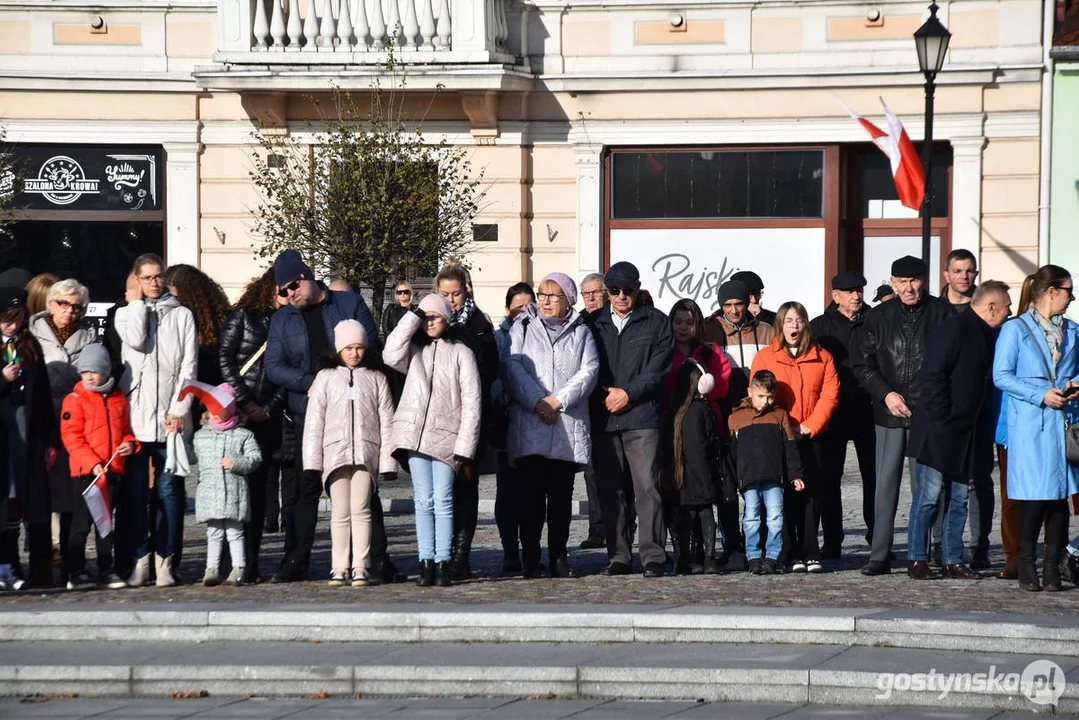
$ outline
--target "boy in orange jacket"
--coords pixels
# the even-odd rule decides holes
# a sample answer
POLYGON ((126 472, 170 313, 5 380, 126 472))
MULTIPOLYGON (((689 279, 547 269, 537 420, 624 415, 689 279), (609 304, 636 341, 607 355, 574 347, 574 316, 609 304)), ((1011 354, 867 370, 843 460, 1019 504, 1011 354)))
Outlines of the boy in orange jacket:
MULTIPOLYGON (((85 548, 92 520, 88 506, 81 495, 99 475, 105 473, 110 507, 114 504, 119 482, 124 472, 125 458, 138 450, 139 445, 133 434, 127 398, 115 387, 115 379, 111 377, 110 357, 102 344, 90 344, 81 351, 77 364, 82 379, 65 398, 62 405, 60 429, 62 441, 69 454, 69 465, 78 497, 74 505, 69 550, 71 572, 67 588, 71 590, 93 589, 99 585, 86 571, 85 548)), ((102 537, 95 527, 99 582, 111 589, 125 588, 126 584, 112 569, 113 542, 111 537, 102 537)))

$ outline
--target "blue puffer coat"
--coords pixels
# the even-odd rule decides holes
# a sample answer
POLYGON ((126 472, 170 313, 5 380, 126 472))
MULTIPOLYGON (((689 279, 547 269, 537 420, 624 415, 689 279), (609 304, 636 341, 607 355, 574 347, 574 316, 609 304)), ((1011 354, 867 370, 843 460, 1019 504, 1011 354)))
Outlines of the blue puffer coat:
POLYGON ((598 379, 599 359, 593 334, 576 310, 571 309, 565 323, 554 334, 548 331, 535 304, 531 304, 514 323, 510 332, 510 346, 503 363, 503 384, 511 400, 507 448, 511 461, 523 456, 534 455, 585 465, 591 460, 589 397, 598 379), (553 396, 561 402, 562 409, 555 424, 547 425, 532 410, 546 396, 553 396))
POLYGON ((1076 421, 1077 402, 1067 403, 1063 412, 1043 405, 1044 394, 1052 387, 1063 389, 1068 381, 1079 382, 1079 326, 1069 320, 1064 320, 1064 335, 1059 362, 1054 370, 1054 383, 1046 367, 1049 350, 1043 334, 1030 311, 1003 325, 997 344, 993 372, 994 384, 1006 393, 1006 406, 1008 451, 1007 480, 1009 498, 1013 500, 1060 500, 1079 492, 1079 469, 1066 462, 1064 435, 1065 413, 1071 423, 1076 421))
MULTIPOLYGON (((318 367, 312 373, 306 324, 300 310, 290 306, 275 312, 271 320, 264 361, 267 378, 274 384, 288 390, 288 410, 293 422, 303 424, 307 405, 307 392, 314 380, 318 367)), ((327 298, 319 310, 326 330, 329 349, 334 348, 334 327, 344 319, 356 319, 363 325, 368 337, 367 353, 380 352, 381 346, 377 327, 363 297, 355 293, 326 290, 327 298)))

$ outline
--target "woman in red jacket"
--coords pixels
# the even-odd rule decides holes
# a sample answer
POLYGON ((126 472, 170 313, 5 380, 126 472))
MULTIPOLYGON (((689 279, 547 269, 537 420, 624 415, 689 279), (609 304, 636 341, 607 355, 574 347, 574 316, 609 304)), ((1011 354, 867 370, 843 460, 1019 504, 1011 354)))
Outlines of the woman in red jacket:
POLYGON ((799 302, 787 302, 780 306, 775 322, 776 338, 772 345, 757 354, 752 365, 752 376, 761 370, 770 370, 777 378, 775 405, 786 410, 797 425, 796 429, 800 437, 799 446, 804 472, 805 492, 787 493, 784 500, 785 527, 784 552, 790 562, 792 572, 822 572, 817 534, 819 515, 817 491, 822 452, 818 438, 825 429, 838 404, 839 381, 832 355, 812 340, 807 312, 799 302))
MULTIPOLYGON (((695 360, 714 378, 714 388, 704 396, 716 414, 717 424, 721 429, 727 426, 720 406, 728 392, 731 366, 723 350, 710 343, 704 343, 704 317, 698 305, 692 299, 681 299, 674 304, 669 313, 675 344, 672 367, 664 382, 662 395, 664 417, 670 404, 678 370, 689 360, 695 360)), ((738 500, 733 503, 719 503, 717 507, 723 540, 724 556, 718 560, 718 565, 737 563, 742 570, 745 563, 743 538, 738 515, 738 500)), ((699 524, 683 529, 678 526, 678 501, 665 497, 664 504, 672 534, 692 531, 689 562, 693 572, 704 572, 705 566, 714 564, 712 558, 704 558, 706 548, 715 548, 715 538, 706 538, 699 524)))

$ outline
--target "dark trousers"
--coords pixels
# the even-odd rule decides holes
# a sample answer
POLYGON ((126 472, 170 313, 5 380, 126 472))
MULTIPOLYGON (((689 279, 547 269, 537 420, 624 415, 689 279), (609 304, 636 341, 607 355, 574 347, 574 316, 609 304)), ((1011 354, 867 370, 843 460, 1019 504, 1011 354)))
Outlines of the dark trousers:
POLYGON ((264 423, 253 424, 249 427, 254 433, 264 461, 246 478, 249 496, 250 517, 244 528, 245 555, 246 569, 251 578, 261 576, 259 565, 260 551, 264 529, 268 500, 267 486, 270 477, 277 475, 281 463, 273 459, 280 446, 281 438, 280 421, 272 418, 264 423))
POLYGON ((534 568, 540 564, 541 556, 540 542, 545 520, 548 528, 548 556, 551 563, 567 556, 567 545, 572 514, 572 499, 574 480, 577 466, 573 463, 537 456, 526 456, 518 459, 516 465, 520 479, 518 491, 522 561, 525 568, 534 568))
POLYGON ((1038 584, 1038 578, 1036 564, 1036 547, 1039 535, 1044 524, 1046 534, 1044 555, 1043 578, 1046 585, 1060 585, 1060 576, 1058 562, 1062 551, 1068 541, 1068 529, 1070 506, 1067 499, 1048 501, 1017 501, 1020 506, 1020 528, 1018 570, 1018 579, 1021 584, 1038 584))
POLYGON ((593 457, 598 476, 604 522, 607 530, 608 553, 609 561, 632 564, 632 530, 633 518, 629 503, 634 503, 639 527, 639 553, 642 564, 664 563, 666 558, 663 510, 660 494, 660 434, 658 429, 594 433, 593 438, 593 457))
POLYGON ((784 553, 780 555, 785 562, 802 561, 820 561, 820 551, 817 532, 821 517, 819 510, 820 495, 822 488, 819 480, 822 462, 826 451, 826 445, 819 438, 804 439, 799 442, 799 451, 803 469, 804 490, 797 492, 790 483, 785 487, 784 500, 784 553))
POLYGON ((734 553, 745 554, 745 539, 739 516, 739 503, 737 497, 731 502, 721 502, 717 504, 718 523, 722 534, 723 546, 723 551, 729 556, 734 553))
POLYGON ((293 422, 286 420, 283 424, 282 446, 281 451, 280 503, 281 525, 284 536, 283 552, 286 558, 296 546, 295 526, 293 510, 298 491, 297 479, 303 474, 302 460, 299 459, 302 445, 302 426, 298 426, 299 432, 299 442, 297 438, 297 427, 293 422))
POLYGON ((506 450, 498 450, 496 457, 496 482, 495 519, 503 549, 504 559, 508 561, 519 559, 520 501, 518 490, 520 479, 519 469, 511 467, 506 450))
POLYGON ((1012 500, 1008 497, 1007 486, 1007 450, 1005 446, 997 445, 1001 503, 1000 523, 1001 529, 1002 549, 1005 554, 1006 564, 1015 566, 1018 562, 1019 546, 1019 534, 1021 522, 1021 501, 1012 500))
POLYGON ((588 503, 588 516, 589 528, 588 533, 589 537, 606 538, 606 531, 602 511, 602 504, 598 485, 597 474, 591 461, 584 469, 584 474, 588 503))
MULTIPOLYGON (((96 539, 97 566, 99 573, 103 575, 112 569, 113 541, 112 534, 103 538, 95 527, 88 507, 81 495, 94 480, 93 475, 84 475, 75 479, 75 488, 79 495, 75 499, 71 522, 69 548, 68 553, 71 573, 86 571, 86 543, 92 528, 96 539)), ((115 507, 120 483, 120 476, 109 474, 105 476, 110 507, 115 507)))
POLYGON ((968 515, 972 557, 983 555, 983 559, 987 559, 989 550, 989 537, 992 530, 995 507, 995 489, 990 472, 979 475, 975 475, 971 480, 968 502, 968 515))
POLYGON ((853 440, 862 483, 862 516, 867 529, 865 537, 867 543, 872 541, 876 484, 876 469, 875 464, 876 438, 871 410, 858 420, 848 420, 837 423, 825 433, 815 439, 823 444, 819 477, 818 502, 823 532, 823 546, 830 551, 839 551, 845 536, 843 525, 842 494, 841 488, 848 443, 853 440))
POLYGON ((671 525, 677 555, 676 564, 676 571, 682 573, 691 571, 698 572, 704 571, 704 565, 713 561, 715 546, 717 524, 713 512, 712 505, 679 505, 673 514, 668 516, 672 518, 671 525))

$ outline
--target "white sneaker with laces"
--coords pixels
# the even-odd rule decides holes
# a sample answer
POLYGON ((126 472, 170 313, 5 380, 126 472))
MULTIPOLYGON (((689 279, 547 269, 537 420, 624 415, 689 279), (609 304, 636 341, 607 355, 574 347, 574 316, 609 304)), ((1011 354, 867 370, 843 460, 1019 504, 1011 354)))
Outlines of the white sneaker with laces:
POLYGON ((820 562, 816 561, 809 561, 806 566, 808 573, 823 573, 823 568, 820 562))
POLYGON ((791 573, 803 573, 807 572, 807 564, 803 561, 799 560, 793 562, 791 569, 791 573))

